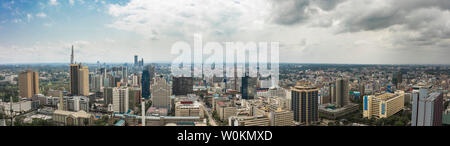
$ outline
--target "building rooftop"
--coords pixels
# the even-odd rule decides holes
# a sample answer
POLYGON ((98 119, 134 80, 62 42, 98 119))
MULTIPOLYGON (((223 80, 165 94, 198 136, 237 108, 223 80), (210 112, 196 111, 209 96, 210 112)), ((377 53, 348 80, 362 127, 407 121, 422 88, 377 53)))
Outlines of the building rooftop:
POLYGON ((64 115, 68 116, 71 115, 75 117, 90 118, 92 115, 82 110, 78 111, 79 112, 75 112, 60 110, 56 110, 55 109, 54 114, 64 115))

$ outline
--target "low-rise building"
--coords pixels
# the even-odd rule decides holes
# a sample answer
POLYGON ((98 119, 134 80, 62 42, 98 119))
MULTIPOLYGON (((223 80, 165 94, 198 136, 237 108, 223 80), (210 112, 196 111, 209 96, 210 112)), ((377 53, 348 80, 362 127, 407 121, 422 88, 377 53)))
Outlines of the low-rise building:
POLYGON ((60 110, 56 110, 53 114, 53 120, 57 125, 62 126, 87 126, 92 124, 94 120, 94 116, 82 110, 77 112, 67 111, 60 110))
POLYGON ((196 101, 180 101, 175 104, 175 116, 182 117, 197 117, 204 118, 203 108, 201 104, 196 101))

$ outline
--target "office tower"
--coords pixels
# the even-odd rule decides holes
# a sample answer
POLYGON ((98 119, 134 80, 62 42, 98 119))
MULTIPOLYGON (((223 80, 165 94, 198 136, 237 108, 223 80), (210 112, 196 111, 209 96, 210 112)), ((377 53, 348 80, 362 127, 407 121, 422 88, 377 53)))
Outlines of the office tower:
POLYGON ((336 102, 336 86, 335 81, 334 83, 330 83, 329 86, 328 95, 329 93, 330 103, 335 104, 336 102))
POLYGON ((309 125, 310 124, 319 120, 318 103, 318 88, 313 86, 309 84, 304 83, 302 84, 298 84, 295 86, 291 88, 291 107, 294 113, 294 120, 297 122, 309 125))
POLYGON ((136 88, 129 88, 129 107, 130 109, 134 109, 139 103, 140 105, 140 100, 142 97, 141 90, 142 89, 134 87, 136 88))
POLYGON ((402 73, 400 72, 396 72, 394 73, 393 74, 392 83, 394 84, 397 89, 398 89, 399 86, 397 85, 401 84, 403 79, 402 78, 402 73))
POLYGON ((364 96, 363 101, 363 117, 366 118, 370 119, 375 118, 377 119, 382 118, 387 118, 396 113, 400 111, 404 108, 404 92, 399 90, 394 93, 385 93, 380 95, 376 95, 364 96))
POLYGON ((193 92, 193 78, 191 77, 173 77, 172 88, 172 94, 175 95, 183 95, 192 94, 193 92))
POLYGON ((34 96, 35 94, 39 94, 39 73, 31 70, 26 70, 26 71, 19 74, 19 96, 22 97, 26 97, 30 98, 34 96))
POLYGON ((442 124, 443 99, 443 94, 438 92, 433 92, 435 93, 428 94, 428 90, 423 88, 418 90, 413 90, 412 95, 413 100, 411 122, 411 126, 441 126, 442 124))
POLYGON ((98 91, 100 91, 103 87, 103 79, 102 77, 104 76, 100 75, 96 74, 98 75, 94 75, 93 88, 93 90, 98 91))
POLYGON ((344 107, 344 106, 349 104, 350 102, 349 96, 349 92, 348 79, 344 78, 341 78, 336 80, 336 88, 335 105, 338 107, 344 107))
POLYGON ((89 96, 89 71, 87 66, 81 66, 78 72, 78 80, 79 90, 78 88, 79 93, 76 95, 89 96))
POLYGON ((151 87, 151 93, 152 106, 154 107, 161 108, 165 108, 170 109, 170 99, 171 93, 170 86, 166 81, 165 79, 161 77, 158 77, 154 79, 154 82, 151 87))
POLYGON ((80 64, 70 64, 70 79, 71 77, 70 84, 71 85, 70 88, 71 90, 70 91, 72 95, 78 95, 79 91, 78 88, 79 90, 79 73, 78 73, 81 66, 80 64))
POLYGON ((139 64, 138 59, 138 55, 135 55, 134 58, 134 66, 138 66, 139 65, 138 62, 139 64))
POLYGON ((242 99, 254 99, 254 98, 256 95, 256 89, 257 79, 252 77, 249 77, 247 73, 243 78, 242 76, 242 82, 241 89, 242 99))
POLYGON ((128 88, 126 87, 122 87, 118 88, 116 87, 112 89, 112 96, 113 102, 112 100, 113 107, 113 111, 116 113, 127 113, 129 109, 129 95, 128 88))
POLYGON ((103 90, 104 106, 106 106, 106 107, 111 104, 114 102, 112 102, 113 98, 113 87, 105 87, 103 90))
POLYGON ((153 66, 149 65, 148 66, 147 65, 143 71, 142 76, 142 97, 146 99, 149 99, 151 97, 150 88, 152 80, 153 80, 155 69, 153 66))

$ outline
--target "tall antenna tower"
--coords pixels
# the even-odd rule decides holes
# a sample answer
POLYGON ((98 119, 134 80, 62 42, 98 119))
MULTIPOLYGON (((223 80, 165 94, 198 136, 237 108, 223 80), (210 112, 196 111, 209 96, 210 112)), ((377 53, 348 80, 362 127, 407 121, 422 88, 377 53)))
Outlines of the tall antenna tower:
POLYGON ((71 57, 71 62, 69 63, 74 64, 74 48, 72 44, 71 57))

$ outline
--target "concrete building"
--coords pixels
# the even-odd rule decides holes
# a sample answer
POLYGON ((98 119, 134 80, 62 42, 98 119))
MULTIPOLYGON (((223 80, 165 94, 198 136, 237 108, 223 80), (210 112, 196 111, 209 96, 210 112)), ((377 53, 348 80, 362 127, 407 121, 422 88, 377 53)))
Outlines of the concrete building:
POLYGON ((52 118, 55 123, 60 126, 88 126, 92 124, 93 124, 94 118, 94 116, 84 111, 73 112, 69 111, 58 110, 54 111, 53 116, 52 118))
POLYGON ((78 72, 79 86, 78 89, 79 87, 78 91, 79 91, 78 95, 85 96, 89 96, 89 70, 87 66, 81 66, 78 72))
POLYGON ((336 101, 333 103, 338 107, 344 107, 344 106, 349 104, 350 103, 349 92, 349 88, 348 79, 346 78, 340 78, 336 80, 336 88, 335 94, 336 92, 335 99, 332 101, 336 101))
MULTIPOLYGON (((203 118, 191 116, 191 117, 168 116, 167 116, 146 116, 144 117, 145 121, 145 126, 164 126, 170 123, 173 123, 178 126, 185 125, 190 125, 195 126, 197 122, 198 123, 206 123, 206 120, 203 118)), ((114 118, 117 119, 125 119, 125 120, 128 125, 135 126, 139 125, 140 122, 141 123, 142 116, 133 115, 125 114, 114 114, 114 118)))
MULTIPOLYGON (((88 112, 89 112, 90 106, 89 101, 90 101, 88 97, 82 96, 64 96, 63 99, 63 107, 60 107, 63 109, 67 111, 72 111, 77 112, 82 110, 88 112)), ((60 99, 61 98, 53 98, 53 103, 59 103, 60 99)), ((60 104, 57 105, 60 106, 60 104)))
POLYGON ((35 94, 39 94, 39 73, 31 70, 26 70, 26 71, 19 74, 19 96, 22 97, 32 98, 35 94))
MULTIPOLYGON (((12 109, 14 113, 18 113, 27 112, 33 110, 33 102, 31 101, 22 101, 18 102, 13 102, 12 105, 12 109)), ((0 109, 3 109, 5 114, 8 115, 10 115, 11 107, 11 102, 0 102, 0 109)))
POLYGON ((165 108, 170 109, 171 102, 170 104, 171 89, 170 86, 164 78, 163 78, 158 77, 154 79, 154 84, 152 84, 151 89, 150 88, 152 95, 151 93, 152 106, 154 107, 161 108, 165 108))
POLYGON ((338 118, 354 112, 358 110, 359 109, 359 105, 350 103, 351 104, 346 105, 343 107, 337 108, 335 105, 331 104, 324 104, 319 106, 319 113, 321 114, 321 118, 331 119, 334 120, 338 118))
POLYGON ((404 108, 404 92, 402 91, 397 91, 394 93, 386 93, 379 95, 374 95, 364 96, 363 101, 363 117, 366 118, 370 119, 375 118, 377 119, 382 118, 386 118, 400 111, 404 108))
POLYGON ((443 94, 438 92, 433 92, 435 93, 428 94, 428 90, 423 88, 418 90, 413 90, 412 95, 413 101, 412 105, 412 109, 411 126, 441 126, 442 124, 443 112, 443 94))
POLYGON ((228 118, 232 116, 236 116, 237 112, 237 107, 236 107, 232 105, 231 106, 231 102, 226 102, 220 101, 216 103, 216 108, 218 116, 219 114, 219 119, 222 121, 228 120, 228 118))
POLYGON ((195 101, 180 101, 175 104, 175 116, 180 117, 197 117, 204 118, 204 113, 203 108, 201 104, 195 101))
POLYGON ((192 94, 193 92, 193 78, 191 77, 173 77, 172 88, 172 94, 175 95, 183 95, 192 94))
POLYGON ((270 121, 268 117, 266 116, 232 116, 230 117, 229 118, 229 123, 228 121, 229 126, 270 126, 270 121))
POLYGON ((318 88, 310 85, 306 83, 300 83, 296 85, 297 86, 291 88, 292 99, 291 100, 291 109, 293 110, 294 114, 294 120, 297 122, 308 125, 318 121, 319 120, 318 103, 318 88))
POLYGON ((293 112, 288 110, 284 110, 278 109, 279 110, 271 111, 268 116, 270 122, 270 126, 294 126, 294 116, 293 112))
POLYGON ((122 87, 118 88, 116 87, 112 89, 112 98, 113 112, 118 113, 127 113, 129 109, 129 92, 127 87, 122 87))

